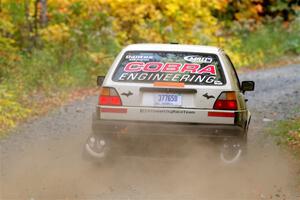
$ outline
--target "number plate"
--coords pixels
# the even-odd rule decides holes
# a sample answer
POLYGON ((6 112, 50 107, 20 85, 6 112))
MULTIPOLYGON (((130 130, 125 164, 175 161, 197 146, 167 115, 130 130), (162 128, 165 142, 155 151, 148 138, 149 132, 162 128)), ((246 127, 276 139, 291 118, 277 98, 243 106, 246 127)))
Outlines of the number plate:
POLYGON ((154 94, 154 103, 155 105, 166 106, 181 106, 182 104, 182 98, 181 94, 154 94))

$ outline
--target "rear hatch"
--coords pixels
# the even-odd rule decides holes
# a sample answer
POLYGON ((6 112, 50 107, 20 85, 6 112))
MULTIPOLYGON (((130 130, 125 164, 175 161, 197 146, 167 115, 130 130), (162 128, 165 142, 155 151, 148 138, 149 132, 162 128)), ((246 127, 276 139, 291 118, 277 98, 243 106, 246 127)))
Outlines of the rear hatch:
MULTIPOLYGON (((174 52, 129 51, 125 53, 115 69, 112 75, 108 77, 109 80, 105 86, 112 88, 120 98, 122 103, 118 108, 123 108, 117 112, 104 112, 108 109, 101 110, 101 119, 133 120, 140 121, 154 121, 177 122, 202 123, 224 123, 224 119, 217 118, 213 119, 208 117, 208 111, 213 109, 214 104, 216 100, 225 87, 226 81, 221 64, 217 55, 204 53, 174 52)), ((231 123, 233 119, 226 118, 227 121, 231 123)), ((111 106, 102 105, 101 107, 111 108, 111 106)))

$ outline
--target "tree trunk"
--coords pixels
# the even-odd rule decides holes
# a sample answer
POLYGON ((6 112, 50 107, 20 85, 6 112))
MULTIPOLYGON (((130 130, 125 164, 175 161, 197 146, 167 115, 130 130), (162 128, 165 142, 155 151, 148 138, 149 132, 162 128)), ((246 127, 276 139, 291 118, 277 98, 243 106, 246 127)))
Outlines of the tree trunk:
POLYGON ((42 28, 46 27, 47 25, 48 20, 47 17, 47 0, 40 0, 41 7, 40 18, 40 23, 42 28))
POLYGON ((23 35, 24 44, 23 44, 27 51, 30 52, 33 47, 32 38, 31 39, 31 34, 33 30, 32 23, 30 19, 30 8, 29 3, 30 5, 30 0, 24 0, 25 19, 25 31, 22 31, 23 35), (26 30, 27 28, 27 32, 26 30))
POLYGON ((33 44, 35 48, 37 44, 38 32, 38 12, 39 12, 38 8, 39 0, 36 0, 34 3, 34 23, 33 21, 34 25, 34 37, 32 38, 33 40, 33 44))

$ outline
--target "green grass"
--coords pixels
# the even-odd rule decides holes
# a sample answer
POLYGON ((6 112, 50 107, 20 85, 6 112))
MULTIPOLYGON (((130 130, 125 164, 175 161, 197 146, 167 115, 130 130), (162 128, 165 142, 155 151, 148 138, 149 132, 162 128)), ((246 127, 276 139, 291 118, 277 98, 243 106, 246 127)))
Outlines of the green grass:
POLYGON ((104 75, 108 69, 120 48, 111 41, 104 42, 99 39, 92 42, 88 46, 84 48, 77 43, 71 41, 65 44, 46 46, 44 48, 34 49, 29 53, 19 53, 16 57, 17 59, 10 61, 9 65, 7 63, 0 63, 0 70, 3 65, 6 71, 1 71, 3 75, 0 78, 0 137, 11 128, 15 126, 19 122, 31 116, 39 113, 43 113, 46 107, 59 105, 55 102, 64 101, 67 94, 75 90, 82 88, 94 87, 96 82, 97 75, 104 75))
POLYGON ((300 118, 295 118, 297 119, 286 120, 280 121, 276 123, 275 127, 273 127, 270 129, 270 133, 278 138, 278 144, 282 144, 286 145, 290 148, 294 150, 294 152, 300 153, 300 118))

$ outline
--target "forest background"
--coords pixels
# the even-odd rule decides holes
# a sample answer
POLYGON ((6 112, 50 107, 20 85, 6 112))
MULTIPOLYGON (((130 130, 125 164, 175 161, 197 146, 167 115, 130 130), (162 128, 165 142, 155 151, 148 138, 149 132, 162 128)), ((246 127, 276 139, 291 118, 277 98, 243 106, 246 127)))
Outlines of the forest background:
POLYGON ((256 69, 284 60, 288 61, 299 58, 300 52, 300 0, 166 0, 0 0, 0 133, 12 128, 19 122, 30 117, 46 112, 55 105, 60 105, 68 99, 92 93, 97 75, 104 75, 115 57, 122 47, 134 43, 165 43, 176 42, 184 44, 216 45, 227 51, 238 69, 256 69))

